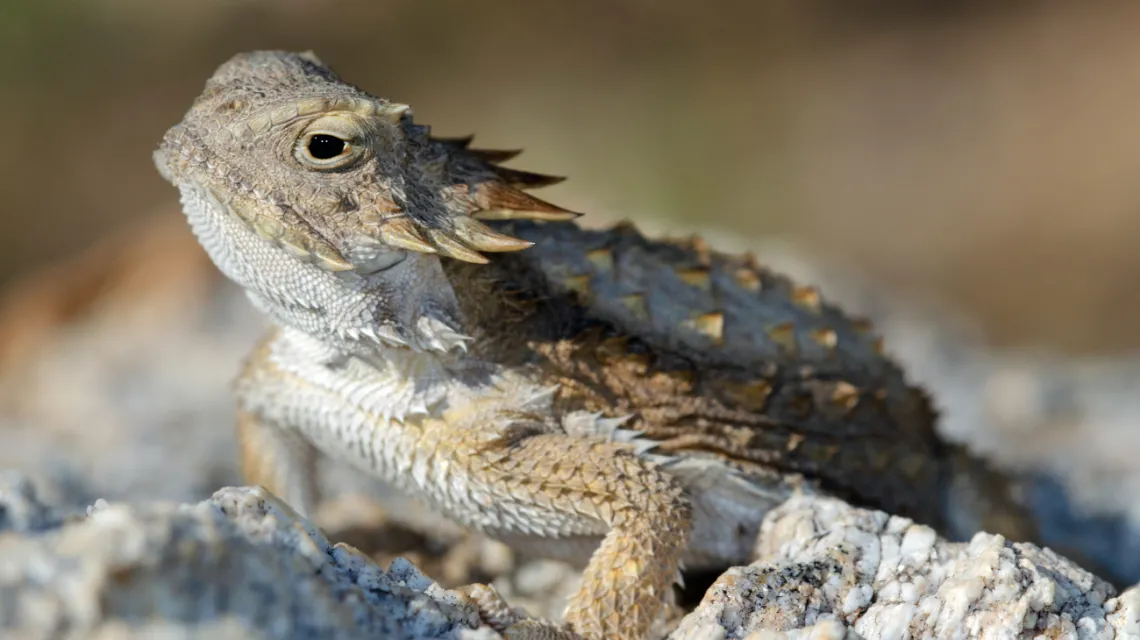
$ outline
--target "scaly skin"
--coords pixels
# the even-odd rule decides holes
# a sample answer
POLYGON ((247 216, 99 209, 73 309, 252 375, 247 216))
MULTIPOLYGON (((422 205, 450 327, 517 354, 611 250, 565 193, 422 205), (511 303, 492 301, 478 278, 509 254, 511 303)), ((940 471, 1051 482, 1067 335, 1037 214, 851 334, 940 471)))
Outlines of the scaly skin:
POLYGON ((491 590, 476 584, 470 594, 511 638, 645 638, 655 627, 680 567, 723 567, 746 562, 764 513, 796 491, 822 491, 924 522, 956 538, 980 528, 1033 540, 1032 524, 1009 498, 1007 480, 935 434, 935 415, 925 394, 906 380, 867 325, 821 300, 820 293, 759 267, 751 258, 720 255, 698 240, 648 240, 627 225, 591 232, 572 223, 575 214, 522 192, 557 180, 497 166, 513 153, 468 148, 468 140, 437 140, 401 105, 377 99, 340 80, 312 55, 260 52, 238 56, 218 69, 182 123, 169 130, 155 156, 159 169, 181 192, 187 219, 212 260, 278 325, 250 356, 238 381, 238 435, 246 477, 310 514, 319 494, 312 471, 318 453, 347 462, 414 494, 464 525, 537 553, 585 564, 582 588, 569 602, 563 628, 509 614, 491 590))

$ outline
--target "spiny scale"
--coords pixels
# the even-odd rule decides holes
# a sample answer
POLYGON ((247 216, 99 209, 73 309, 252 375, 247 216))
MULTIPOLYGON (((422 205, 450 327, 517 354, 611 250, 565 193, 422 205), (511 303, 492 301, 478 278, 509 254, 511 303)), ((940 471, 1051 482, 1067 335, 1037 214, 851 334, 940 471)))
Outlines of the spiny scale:
POLYGON ((846 361, 875 369, 890 366, 880 355, 880 345, 865 321, 848 317, 838 309, 825 303, 817 288, 792 284, 788 279, 757 266, 751 260, 713 252, 703 240, 657 241, 647 239, 626 224, 607 230, 587 230, 574 225, 541 225, 520 221, 508 225, 491 223, 511 235, 537 244, 519 255, 542 271, 555 286, 577 293, 593 314, 614 323, 630 334, 656 338, 663 343, 679 341, 697 351, 711 351, 707 356, 748 366, 761 362, 793 362, 811 365, 821 372, 840 371, 846 361))

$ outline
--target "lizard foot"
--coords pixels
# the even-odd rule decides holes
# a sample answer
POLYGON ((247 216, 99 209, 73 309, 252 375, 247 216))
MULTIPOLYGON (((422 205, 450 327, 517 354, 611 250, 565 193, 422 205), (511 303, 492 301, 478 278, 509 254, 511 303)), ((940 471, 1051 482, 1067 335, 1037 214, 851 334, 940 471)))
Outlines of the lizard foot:
POLYGON ((512 608, 494 588, 488 585, 477 583, 460 587, 455 590, 470 599, 477 607, 481 620, 508 640, 583 640, 575 632, 551 622, 528 617, 524 614, 512 608))

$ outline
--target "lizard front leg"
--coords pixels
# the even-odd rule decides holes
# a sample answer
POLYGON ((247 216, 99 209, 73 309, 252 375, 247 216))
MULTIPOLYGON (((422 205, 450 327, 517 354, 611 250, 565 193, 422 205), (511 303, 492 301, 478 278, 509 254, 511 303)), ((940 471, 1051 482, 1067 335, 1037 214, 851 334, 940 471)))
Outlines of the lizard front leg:
MULTIPOLYGON (((691 506, 681 487, 666 473, 619 444, 546 432, 488 447, 473 433, 475 442, 457 447, 454 463, 465 466, 472 483, 485 484, 487 492, 503 499, 496 511, 522 513, 522 519, 539 517, 546 522, 522 522, 510 528, 558 528, 559 523, 585 519, 598 523, 606 532, 583 574, 582 585, 568 603, 564 621, 582 638, 643 639, 663 610, 666 597, 678 573, 680 559, 688 543, 692 521, 691 506)), ((516 637, 530 637, 521 628, 516 637)))
MULTIPOLYGON (((252 356, 238 386, 243 408, 263 420, 247 439, 255 443, 267 436, 272 447, 256 446, 268 456, 253 459, 255 469, 262 459, 296 456, 301 450, 291 447, 285 435, 301 437, 331 458, 347 462, 422 499, 458 522, 491 534, 522 534, 556 540, 602 539, 584 572, 581 588, 569 601, 565 616, 568 627, 587 639, 643 639, 662 612, 689 538, 693 519, 688 496, 672 476, 636 454, 629 444, 547 430, 540 421, 518 423, 522 413, 549 411, 532 406, 520 408, 517 399, 522 391, 509 383, 456 393, 437 413, 392 419, 393 389, 404 389, 410 372, 386 370, 406 354, 392 353, 388 361, 368 363, 355 358, 327 363, 313 361, 309 339, 295 333, 270 336, 252 356), (275 432, 271 425, 290 426, 275 432)), ((534 621, 521 621, 508 635, 518 638, 550 637, 548 632, 534 636, 534 621)), ((426 366, 414 369, 419 387, 443 383, 426 366)), ((297 476, 280 476, 288 487, 297 476)))
POLYGON ((240 456, 240 469, 247 484, 260 485, 287 503, 302 516, 311 518, 318 501, 315 471, 317 450, 294 432, 279 428, 247 411, 239 409, 237 420, 237 438, 240 456))
POLYGON ((287 503, 301 515, 311 518, 319 500, 316 472, 317 449, 295 430, 266 418, 249 408, 259 395, 267 391, 264 380, 274 369, 268 359, 271 343, 277 336, 277 331, 271 331, 261 341, 246 360, 234 386, 238 396, 236 431, 239 453, 240 468, 246 483, 260 485, 287 503))

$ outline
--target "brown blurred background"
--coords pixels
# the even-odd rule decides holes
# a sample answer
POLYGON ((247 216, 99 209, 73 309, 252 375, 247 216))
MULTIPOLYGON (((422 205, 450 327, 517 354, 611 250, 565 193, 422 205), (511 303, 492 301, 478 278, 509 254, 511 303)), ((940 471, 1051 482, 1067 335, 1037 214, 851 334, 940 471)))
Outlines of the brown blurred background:
POLYGON ((155 172, 149 155, 166 128, 178 121, 215 67, 236 52, 258 48, 312 49, 345 77, 376 94, 415 105, 416 117, 443 136, 477 132, 480 145, 528 149, 515 165, 572 178, 543 194, 600 222, 628 216, 677 233, 710 228, 758 236, 779 234, 904 292, 936 293, 981 319, 991 345, 1044 345, 1074 353, 1117 353, 1140 346, 1140 256, 1135 248, 1140 227, 1140 3, 913 0, 765 0, 735 3, 630 0, 458 2, 275 0, 3 0, 0 8, 0 282, 90 245, 100 236, 150 216, 173 216, 175 192, 155 172))

